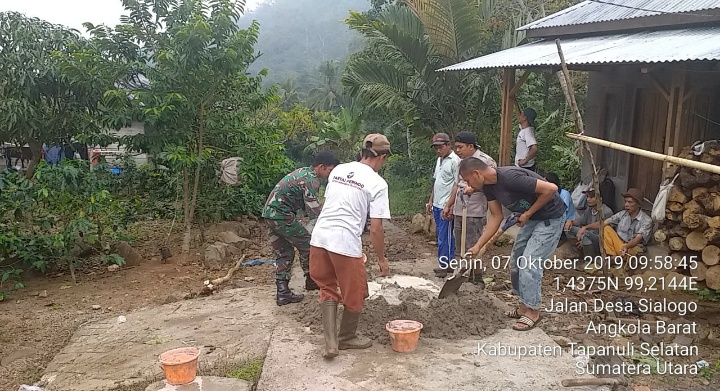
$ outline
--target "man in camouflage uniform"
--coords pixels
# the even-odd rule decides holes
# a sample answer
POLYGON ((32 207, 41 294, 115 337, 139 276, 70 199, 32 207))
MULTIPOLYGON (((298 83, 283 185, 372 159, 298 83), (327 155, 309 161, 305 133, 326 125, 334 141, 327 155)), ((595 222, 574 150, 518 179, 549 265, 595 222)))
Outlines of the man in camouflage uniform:
POLYGON ((305 290, 317 290, 318 286, 309 276, 309 266, 310 234, 297 218, 296 213, 303 209, 311 220, 316 219, 321 211, 321 206, 318 195, 321 180, 327 180, 333 168, 341 162, 332 153, 323 151, 317 154, 311 167, 300 168, 287 175, 278 183, 270 194, 264 207, 262 215, 270 230, 269 240, 276 255, 276 277, 277 295, 276 302, 279 306, 302 301, 305 296, 294 294, 288 287, 291 276, 291 269, 294 258, 294 249, 298 250, 302 269, 305 275, 305 290))

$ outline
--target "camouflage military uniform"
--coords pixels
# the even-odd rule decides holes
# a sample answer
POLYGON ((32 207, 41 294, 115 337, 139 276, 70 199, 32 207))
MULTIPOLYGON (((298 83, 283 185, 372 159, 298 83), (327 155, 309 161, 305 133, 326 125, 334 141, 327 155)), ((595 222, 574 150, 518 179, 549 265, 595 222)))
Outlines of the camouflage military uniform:
POLYGON ((295 216, 297 212, 304 209, 310 219, 316 219, 320 212, 321 208, 318 197, 320 180, 310 166, 298 169, 287 175, 278 183, 270 194, 264 207, 262 215, 269 227, 271 245, 276 254, 276 280, 290 280, 291 268, 294 257, 294 247, 298 250, 302 269, 307 276, 309 268, 310 235, 295 216))

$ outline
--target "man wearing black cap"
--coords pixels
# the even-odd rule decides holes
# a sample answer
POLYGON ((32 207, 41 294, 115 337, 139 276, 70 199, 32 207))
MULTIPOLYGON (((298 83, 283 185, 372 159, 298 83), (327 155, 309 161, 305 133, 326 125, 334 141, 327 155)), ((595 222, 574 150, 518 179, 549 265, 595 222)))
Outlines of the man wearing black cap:
MULTIPOLYGON (((624 210, 616 214, 605 220, 603 231, 603 243, 605 251, 607 255, 615 256, 636 255, 642 252, 643 248, 642 246, 648 242, 652 228, 652 219, 644 212, 640 209, 644 198, 643 194, 638 188, 630 188, 623 194, 624 200, 624 210)), ((596 222, 588 226, 589 229, 600 229, 600 222, 596 222)))
POLYGON ((537 143, 534 132, 535 132, 534 126, 536 117, 536 111, 532 108, 528 107, 521 111, 519 110, 519 106, 516 105, 516 115, 521 129, 516 140, 516 146, 515 165, 533 171, 537 171, 536 160, 535 160, 538 150, 537 143))
MULTIPOLYGON (((453 223, 456 242, 462 236, 462 212, 465 207, 467 220, 466 235, 466 242, 469 248, 461 249, 456 246, 455 257, 461 260, 464 256, 463 251, 467 251, 480 237, 486 224, 487 210, 487 199, 482 191, 473 191, 458 173, 450 198, 443 211, 443 219, 454 219, 453 223)), ((480 150, 473 132, 463 131, 457 134, 455 138, 455 145, 458 156, 463 160, 469 157, 478 158, 490 167, 497 167, 495 160, 480 150)), ((480 286, 484 286, 481 271, 473 270, 474 272, 469 281, 480 286)), ((446 277, 446 273, 437 273, 438 277, 442 278, 446 277)))
POLYGON ((437 133, 432 137, 431 145, 438 156, 433 175, 433 189, 430 195, 428 204, 426 204, 426 214, 432 210, 434 220, 436 225, 438 249, 438 267, 433 271, 441 276, 443 272, 447 273, 447 266, 454 256, 455 248, 455 240, 451 226, 452 223, 450 219, 443 219, 442 213, 446 205, 451 198, 451 193, 458 174, 458 169, 461 159, 452 149, 450 137, 445 133, 437 133))
MULTIPOLYGON (((599 221, 600 217, 597 208, 597 197, 594 189, 591 188, 583 192, 587 198, 587 209, 578 217, 571 221, 571 227, 565 231, 566 235, 569 239, 576 239, 577 248, 582 247, 584 256, 592 258, 600 255, 598 228, 592 229, 589 226, 599 221)), ((613 214, 611 209, 607 205, 603 204, 602 206, 605 218, 609 218, 613 214)))

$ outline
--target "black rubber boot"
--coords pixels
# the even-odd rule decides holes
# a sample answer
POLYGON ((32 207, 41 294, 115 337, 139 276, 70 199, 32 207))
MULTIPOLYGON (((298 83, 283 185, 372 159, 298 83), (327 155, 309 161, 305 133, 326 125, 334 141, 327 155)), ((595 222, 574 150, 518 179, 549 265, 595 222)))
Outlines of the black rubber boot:
POLYGON ((297 295, 292 292, 288 287, 289 281, 287 280, 276 280, 277 292, 276 302, 278 306, 280 306, 292 303, 296 303, 300 302, 304 299, 304 295, 301 294, 297 295))
POLYGON ((335 357, 339 354, 338 347, 337 324, 337 312, 338 302, 330 300, 326 300, 320 304, 325 342, 326 346, 323 355, 324 358, 329 359, 335 357))
POLYGON ((344 308, 343 312, 339 334, 338 339, 338 347, 340 350, 351 349, 365 349, 372 346, 372 341, 366 338, 358 336, 356 332, 358 325, 360 313, 353 313, 344 308))
POLYGON ((309 273, 305 275, 305 288, 307 291, 318 290, 320 290, 318 286, 315 282, 310 276, 309 273))

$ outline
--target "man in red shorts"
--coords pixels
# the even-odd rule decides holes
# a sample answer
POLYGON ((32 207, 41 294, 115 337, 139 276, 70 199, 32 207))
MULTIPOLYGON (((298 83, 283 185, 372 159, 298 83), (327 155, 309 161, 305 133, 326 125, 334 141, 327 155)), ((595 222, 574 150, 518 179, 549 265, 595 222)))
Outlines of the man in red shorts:
POLYGON ((389 265, 384 253, 384 233, 382 219, 390 219, 387 183, 378 173, 390 153, 390 143, 384 135, 372 134, 365 137, 360 161, 337 165, 328 179, 323 208, 313 229, 310 244, 310 275, 320 288, 319 298, 323 321, 324 335, 326 347, 323 356, 328 359, 337 356, 340 350, 369 348, 373 342, 356 334, 358 323, 368 292, 366 270, 363 258, 361 237, 369 211, 371 223, 370 232, 371 243, 376 250, 381 276, 389 275, 389 265), (337 333, 337 307, 341 301, 344 307, 339 333, 337 333))

